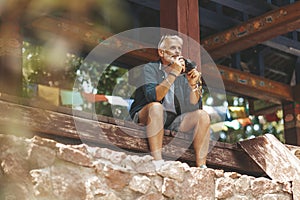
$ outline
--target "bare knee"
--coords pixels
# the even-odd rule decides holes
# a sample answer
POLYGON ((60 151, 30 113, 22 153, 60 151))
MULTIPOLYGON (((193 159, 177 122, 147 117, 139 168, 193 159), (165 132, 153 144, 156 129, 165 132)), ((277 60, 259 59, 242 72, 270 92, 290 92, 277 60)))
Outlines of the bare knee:
POLYGON ((158 125, 162 124, 163 122, 163 111, 164 113, 163 105, 158 102, 152 102, 147 105, 147 111, 148 109, 147 116, 147 123, 148 125, 151 121, 153 124, 153 122, 157 124, 158 125))
POLYGON ((210 124, 210 117, 208 113, 206 111, 202 110, 198 109, 200 110, 195 111, 197 116, 198 122, 205 126, 209 126, 210 124))
POLYGON ((162 121, 163 119, 163 106, 158 102, 154 102, 147 104, 144 108, 143 107, 139 113, 139 119, 142 124, 148 124, 152 121, 162 121))
POLYGON ((159 117, 163 117, 163 105, 161 103, 157 102, 153 102, 149 104, 148 103, 149 109, 149 115, 152 116, 159 117))
POLYGON ((156 102, 148 104, 148 110, 149 110, 148 114, 147 123, 148 127, 147 128, 148 132, 147 133, 148 137, 151 137, 156 135, 160 133, 163 134, 163 111, 164 113, 163 107, 160 103, 156 102))

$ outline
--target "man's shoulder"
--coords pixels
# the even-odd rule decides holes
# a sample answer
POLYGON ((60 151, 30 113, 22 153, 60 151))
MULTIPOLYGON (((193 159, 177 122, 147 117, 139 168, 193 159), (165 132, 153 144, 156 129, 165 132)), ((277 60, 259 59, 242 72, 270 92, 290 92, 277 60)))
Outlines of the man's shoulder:
POLYGON ((159 71, 159 61, 152 61, 150 62, 149 62, 144 65, 144 70, 149 71, 149 70, 152 71, 159 71))
POLYGON ((154 66, 158 67, 160 62, 161 61, 152 61, 147 63, 146 62, 145 66, 154 66))

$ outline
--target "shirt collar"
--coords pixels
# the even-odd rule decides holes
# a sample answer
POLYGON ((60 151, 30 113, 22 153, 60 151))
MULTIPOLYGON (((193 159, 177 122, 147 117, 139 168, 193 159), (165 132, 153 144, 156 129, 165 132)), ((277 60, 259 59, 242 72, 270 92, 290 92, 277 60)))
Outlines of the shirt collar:
POLYGON ((159 70, 163 71, 162 70, 162 63, 160 59, 159 61, 159 70))

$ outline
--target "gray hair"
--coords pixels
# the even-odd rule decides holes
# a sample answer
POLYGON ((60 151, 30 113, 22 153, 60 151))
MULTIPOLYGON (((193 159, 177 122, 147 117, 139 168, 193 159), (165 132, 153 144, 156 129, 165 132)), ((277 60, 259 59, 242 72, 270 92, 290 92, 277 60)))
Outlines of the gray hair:
POLYGON ((158 49, 162 49, 165 48, 165 41, 169 39, 174 39, 178 40, 182 45, 183 43, 183 39, 177 35, 163 35, 160 40, 158 44, 158 49))

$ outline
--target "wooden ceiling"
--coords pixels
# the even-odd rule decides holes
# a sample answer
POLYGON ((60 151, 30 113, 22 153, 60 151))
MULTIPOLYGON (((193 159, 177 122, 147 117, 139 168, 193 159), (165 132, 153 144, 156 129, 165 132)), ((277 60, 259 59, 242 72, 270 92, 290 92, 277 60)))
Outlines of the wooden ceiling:
MULTIPOLYGON (((218 64, 249 72, 269 79, 290 85, 293 81, 294 70, 299 68, 300 44, 300 2, 296 0, 203 0, 199 0, 200 30, 201 43, 218 64)), ((160 0, 127 0, 133 4, 149 8, 155 12, 160 10, 160 0)), ((296 78, 299 84, 300 74, 299 69, 296 74, 296 78)))

